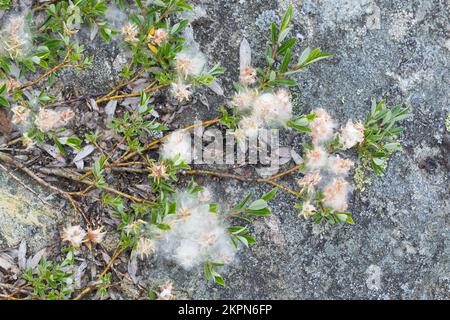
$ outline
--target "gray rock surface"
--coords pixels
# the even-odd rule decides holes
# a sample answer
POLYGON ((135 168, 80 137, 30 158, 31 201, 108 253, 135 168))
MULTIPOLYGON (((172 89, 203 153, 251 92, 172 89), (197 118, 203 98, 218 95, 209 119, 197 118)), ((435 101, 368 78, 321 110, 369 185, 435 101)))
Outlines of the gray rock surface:
MULTIPOLYGON (((296 114, 306 113, 317 107, 324 107, 342 123, 349 118, 364 119, 372 99, 386 98, 389 104, 406 103, 412 107, 413 117, 405 122, 406 130, 401 139, 405 149, 390 161, 386 176, 373 181, 363 193, 354 192, 350 206, 356 225, 343 227, 315 226, 299 217, 293 206, 296 200, 287 194, 279 193, 272 203, 273 216, 256 222, 250 230, 259 243, 248 250, 243 250, 225 272, 226 288, 221 288, 205 281, 201 269, 189 272, 156 257, 145 261, 140 268, 141 279, 157 285, 171 278, 178 298, 210 299, 330 299, 353 298, 386 299, 450 299, 450 237, 449 224, 450 202, 450 135, 443 124, 450 109, 450 2, 434 0, 295 0, 293 33, 298 39, 298 51, 307 46, 318 46, 334 55, 333 59, 316 64, 299 76, 299 87, 295 90, 296 114)), ((279 20, 290 1, 244 0, 191 0, 207 12, 194 22, 195 37, 208 57, 211 65, 219 62, 228 69, 221 80, 228 96, 232 94, 232 82, 237 81, 239 43, 244 36, 250 41, 255 64, 262 65, 269 34, 267 29, 273 19, 279 20)), ((114 64, 117 58, 116 47, 87 48, 95 51, 94 69, 85 74, 65 75, 64 86, 78 90, 78 94, 99 95, 111 88, 117 73, 114 64)), ((214 189, 218 202, 235 204, 249 189, 259 196, 271 189, 267 186, 217 180, 206 177, 202 181, 214 189)), ((227 102, 206 90, 207 105, 199 100, 176 117, 173 125, 183 126, 197 119, 208 119, 217 115, 216 107, 227 102)), ((19 235, 9 240, 0 236, 0 246, 15 243, 24 235, 39 244, 51 239, 37 227, 18 224, 19 235)), ((14 192, 7 177, 0 174, 0 228, 4 228, 1 201, 14 192)), ((301 138, 286 132, 282 137, 282 144, 296 146, 300 152, 301 138)), ((286 184, 294 185, 296 177, 282 180, 286 184)))
MULTIPOLYGON (((157 282, 171 277, 180 296, 196 298, 329 299, 353 298, 388 299, 448 299, 450 286, 450 235, 449 224, 450 202, 450 134, 445 130, 444 121, 450 106, 450 95, 448 91, 450 80, 450 2, 440 1, 305 0, 295 2, 293 34, 299 39, 298 51, 307 46, 317 46, 334 54, 333 59, 315 65, 300 75, 296 109, 300 115, 322 105, 342 123, 350 117, 364 119, 372 99, 386 98, 389 104, 406 103, 412 107, 413 115, 405 124, 407 132, 401 136, 405 149, 390 161, 386 176, 373 181, 364 193, 354 192, 350 207, 357 225, 341 227, 315 226, 297 217, 291 196, 280 193, 272 204, 274 215, 255 224, 252 231, 259 243, 250 250, 241 252, 237 261, 226 272, 227 287, 223 289, 206 283, 201 277, 201 272, 188 274, 174 266, 155 261, 148 264, 144 275, 157 282)), ((194 23, 195 36, 212 63, 221 62, 228 70, 222 81, 230 96, 232 82, 237 80, 239 42, 245 36, 252 46, 254 62, 264 63, 263 53, 268 41, 268 27, 271 20, 282 15, 289 1, 240 0, 212 1, 194 1, 208 12, 194 23)), ((252 189, 261 195, 269 187, 241 184, 233 181, 217 183, 206 177, 204 183, 215 185, 225 202, 238 201, 247 190, 252 189)), ((185 117, 206 118, 210 111, 199 102, 185 117)), ((288 135, 282 144, 300 143, 288 135)), ((211 107, 221 102, 212 96, 209 100, 211 107)))

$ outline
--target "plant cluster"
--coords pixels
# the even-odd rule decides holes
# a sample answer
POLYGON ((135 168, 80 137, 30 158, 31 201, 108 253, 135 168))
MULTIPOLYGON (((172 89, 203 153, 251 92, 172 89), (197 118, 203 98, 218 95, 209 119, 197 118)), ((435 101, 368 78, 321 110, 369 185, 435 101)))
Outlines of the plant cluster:
POLYGON ((52 261, 48 261, 44 256, 35 269, 30 268, 25 272, 23 276, 34 289, 34 295, 41 299, 58 300, 65 300, 71 297, 74 290, 73 268, 75 260, 73 249, 68 248, 62 251, 67 255, 61 262, 52 261))
MULTIPOLYGON (((229 108, 221 107, 222 117, 201 122, 203 126, 216 125, 231 129, 240 143, 257 135, 260 128, 282 128, 308 135, 308 140, 302 145, 304 162, 268 178, 244 178, 233 173, 198 170, 189 167, 191 141, 187 135, 196 124, 165 134, 170 128, 159 118, 154 105, 154 92, 167 90, 170 99, 186 104, 200 86, 206 86, 220 95, 225 94, 216 79, 225 70, 217 65, 211 66, 195 41, 189 20, 180 18, 178 13, 193 9, 183 0, 134 1, 132 6, 121 0, 114 2, 125 15, 120 21, 108 22, 107 15, 110 2, 95 0, 71 0, 41 5, 19 15, 10 15, 2 30, 0 37, 4 49, 0 52, 0 104, 11 109, 12 121, 23 134, 22 142, 26 148, 40 147, 45 143, 52 143, 58 151, 55 158, 72 157, 79 170, 85 170, 83 175, 55 169, 52 173, 86 186, 80 191, 64 191, 35 176, 29 169, 24 171, 67 198, 73 207, 74 221, 66 226, 62 239, 70 244, 70 259, 59 264, 42 260, 38 273, 26 272, 25 278, 38 296, 44 298, 68 298, 73 292, 65 267, 73 262, 73 256, 85 246, 91 249, 100 247, 105 237, 105 227, 95 227, 80 207, 77 198, 91 198, 98 204, 113 211, 120 240, 109 261, 94 283, 82 290, 76 298, 82 298, 96 288, 99 295, 106 296, 112 279, 109 271, 115 260, 125 251, 130 251, 130 261, 161 256, 188 270, 202 266, 205 277, 223 286, 222 269, 234 259, 237 249, 254 245, 256 241, 251 234, 251 222, 256 218, 271 215, 268 201, 274 198, 278 190, 287 191, 300 201, 296 207, 305 218, 312 217, 315 223, 325 221, 331 224, 354 223, 347 206, 352 187, 349 177, 355 163, 348 158, 348 149, 357 148, 359 156, 359 164, 356 169, 362 180, 371 170, 376 176, 383 173, 390 155, 401 148, 397 136, 403 130, 395 124, 409 115, 409 109, 398 106, 389 109, 383 101, 374 104, 365 122, 349 119, 341 128, 325 109, 319 107, 306 115, 294 115, 290 87, 298 85, 292 77, 316 62, 332 56, 318 49, 306 48, 295 58, 296 38, 289 38, 293 9, 291 4, 279 25, 271 24, 269 47, 266 51, 266 66, 259 68, 252 65, 250 43, 245 39, 241 42, 239 78, 229 108), (68 101, 61 101, 48 92, 58 80, 57 72, 64 68, 87 69, 93 60, 86 55, 76 36, 84 28, 88 28, 94 37, 98 32, 105 41, 117 41, 129 57, 120 74, 121 79, 115 88, 105 95, 93 98, 92 103, 109 111, 125 100, 124 111, 112 116, 107 127, 116 133, 114 146, 108 148, 101 144, 102 132, 90 132, 82 139, 68 128, 78 116, 68 101), (190 182, 185 188, 179 188, 182 176, 199 174, 269 184, 275 188, 255 200, 251 192, 237 205, 215 203, 213 189, 190 182), (147 196, 120 191, 116 180, 109 178, 114 169, 125 169, 148 176, 147 196), (302 174, 296 191, 275 181, 294 172, 302 174), (83 160, 92 154, 91 167, 84 169, 83 160), (85 223, 78 221, 80 214, 85 223)), ((172 283, 168 282, 149 292, 149 298, 169 299, 174 296, 172 283)), ((9 163, 23 170, 24 166, 9 156, 3 156, 9 163)), ((6 8, 9 2, 3 0, 1 7, 6 8)))

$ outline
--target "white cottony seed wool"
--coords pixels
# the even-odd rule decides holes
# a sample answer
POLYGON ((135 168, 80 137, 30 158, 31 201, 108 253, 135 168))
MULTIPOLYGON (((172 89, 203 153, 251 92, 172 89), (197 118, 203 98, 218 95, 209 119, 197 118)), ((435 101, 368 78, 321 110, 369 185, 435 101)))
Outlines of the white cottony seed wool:
POLYGON ((165 159, 174 160, 178 157, 186 163, 189 163, 191 159, 191 154, 192 150, 191 145, 191 138, 189 134, 180 130, 179 131, 175 131, 171 133, 168 137, 163 143, 160 149, 161 156, 165 159))
POLYGON ((236 250, 232 243, 228 234, 227 229, 216 213, 210 212, 209 205, 204 203, 198 198, 198 194, 193 194, 186 192, 179 192, 177 195, 177 207, 176 214, 168 215, 163 222, 170 225, 171 229, 162 233, 156 243, 158 250, 156 251, 165 258, 173 261, 185 269, 189 270, 208 261, 227 263, 231 262, 234 258, 236 250))

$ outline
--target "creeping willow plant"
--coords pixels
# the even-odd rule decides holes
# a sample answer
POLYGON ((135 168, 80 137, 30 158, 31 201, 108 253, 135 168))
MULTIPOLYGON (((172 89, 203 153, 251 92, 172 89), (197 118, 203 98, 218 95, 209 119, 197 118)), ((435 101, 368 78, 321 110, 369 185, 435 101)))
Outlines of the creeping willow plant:
MULTIPOLYGON (((63 191, 42 180, 38 180, 67 198, 73 207, 75 221, 65 228, 63 240, 79 250, 85 246, 98 249, 105 236, 104 227, 95 227, 78 205, 77 198, 92 197, 101 205, 111 209, 116 220, 120 241, 110 260, 93 285, 87 287, 77 295, 78 299, 96 289, 99 295, 106 296, 111 280, 110 266, 125 250, 131 249, 129 266, 137 266, 137 260, 160 255, 188 270, 202 268, 206 278, 224 286, 221 269, 233 260, 237 249, 254 245, 257 241, 250 235, 252 219, 272 214, 267 204, 279 190, 288 192, 298 200, 296 207, 300 215, 317 223, 324 221, 331 224, 355 223, 348 209, 348 198, 351 190, 350 173, 355 163, 345 157, 348 149, 357 148, 360 161, 355 171, 361 179, 372 172, 376 175, 383 174, 389 156, 401 148, 396 138, 402 129, 394 125, 409 114, 409 108, 398 107, 388 108, 383 101, 374 104, 365 122, 351 119, 340 126, 325 109, 318 108, 305 115, 293 115, 290 88, 297 85, 293 77, 314 63, 332 56, 318 49, 305 48, 299 55, 295 55, 296 38, 289 38, 293 9, 291 4, 279 25, 271 24, 269 45, 265 53, 266 65, 258 68, 252 64, 250 44, 243 38, 240 47, 239 77, 229 108, 221 107, 222 117, 203 121, 203 126, 216 125, 232 129, 238 142, 257 136, 260 128, 282 128, 308 135, 302 147, 303 159, 294 167, 268 178, 247 178, 230 173, 190 169, 188 164, 190 157, 190 140, 186 138, 192 126, 163 135, 170 128, 161 122, 153 104, 155 91, 163 90, 180 103, 188 103, 198 87, 207 86, 220 95, 224 92, 216 80, 225 70, 218 65, 211 66, 195 41, 190 21, 181 19, 178 13, 192 8, 183 0, 134 1, 133 7, 122 1, 113 1, 128 16, 115 31, 105 18, 109 3, 96 0, 78 0, 44 4, 20 15, 11 15, 0 36, 5 49, 0 52, 0 104, 11 109, 13 122, 23 134, 22 142, 25 148, 44 147, 53 144, 58 152, 48 152, 57 159, 72 157, 79 170, 83 170, 85 158, 93 153, 92 166, 82 175, 60 170, 41 169, 39 173, 57 175, 86 186, 78 191, 63 191), (86 133, 83 140, 67 128, 80 116, 69 106, 78 99, 63 101, 49 93, 58 80, 57 73, 64 68, 89 68, 93 60, 85 54, 77 36, 87 26, 94 38, 97 33, 107 41, 118 41, 122 50, 129 56, 121 71, 119 83, 105 95, 89 98, 92 108, 116 109, 118 100, 125 110, 109 120, 107 127, 116 133, 116 143, 106 148, 100 131, 86 133), (217 203, 212 189, 191 182, 183 191, 175 186, 181 176, 201 174, 267 184, 277 187, 256 200, 250 192, 240 203, 230 205, 217 203), (132 194, 119 190, 117 181, 110 178, 115 169, 123 169, 146 175, 148 183, 145 192, 132 194), (301 173, 297 188, 293 189, 274 181, 291 173, 301 173), (79 224, 79 215, 85 220, 86 230, 79 224)), ((59 265, 44 262, 39 270, 28 270, 25 277, 38 296, 50 298, 68 298, 73 293, 64 286, 70 275, 60 271, 59 265), (56 290, 48 291, 43 287, 49 283, 48 275, 54 273, 56 282, 50 284, 56 290)), ((171 281, 149 296, 166 299, 173 297, 171 281)), ((0 153, 0 159, 24 169, 19 160, 0 153)), ((1 6, 6 8, 10 2, 4 1, 1 6)))

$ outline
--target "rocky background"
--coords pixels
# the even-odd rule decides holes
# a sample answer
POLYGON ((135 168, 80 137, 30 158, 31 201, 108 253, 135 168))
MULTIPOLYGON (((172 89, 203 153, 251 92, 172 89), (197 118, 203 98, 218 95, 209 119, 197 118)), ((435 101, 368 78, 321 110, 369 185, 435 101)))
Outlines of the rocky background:
MULTIPOLYGON (((325 107, 341 124, 349 118, 363 119, 369 110, 372 99, 386 98, 389 104, 405 103, 412 107, 413 117, 403 123, 407 130, 401 137, 404 151, 395 155, 390 162, 385 177, 374 179, 364 192, 353 192, 350 209, 356 222, 355 226, 333 227, 323 225, 315 226, 299 217, 292 207, 296 200, 289 195, 280 193, 272 203, 273 216, 256 222, 251 230, 259 244, 239 253, 238 259, 225 271, 226 288, 220 288, 204 280, 201 272, 187 272, 176 266, 154 257, 140 264, 139 275, 143 281, 159 283, 172 278, 178 298, 217 299, 449 299, 450 279, 450 233, 449 229, 450 197, 450 135, 444 125, 450 107, 450 0, 294 0, 293 34, 298 38, 298 52, 306 46, 317 47, 334 54, 334 58, 316 64, 298 77, 299 87, 295 89, 296 114, 306 113, 317 107, 325 107)), ((232 94, 232 83, 238 79, 239 44, 245 36, 251 44, 255 65, 264 63, 263 53, 268 41, 270 22, 279 20, 288 5, 289 0, 196 0, 195 37, 212 64, 220 62, 228 70, 221 80, 228 97, 232 94)), ((0 248, 17 245, 21 239, 28 238, 34 251, 58 241, 58 229, 62 221, 48 217, 62 215, 53 207, 46 208, 36 197, 46 197, 46 191, 38 189, 35 195, 0 170, 0 248)), ((94 68, 84 75, 65 75, 64 89, 82 94, 99 94, 109 89, 121 64, 116 47, 86 43, 89 50, 95 54, 94 68)), ((179 113, 172 126, 182 126, 197 119, 208 119, 217 114, 217 107, 226 101, 206 91, 197 95, 194 103, 179 113)), ((260 195, 269 190, 266 186, 202 178, 198 181, 210 185, 219 197, 218 202, 238 202, 249 189, 260 195)), ((299 146, 301 142, 295 135, 285 134, 280 142, 287 146, 299 146)), ((293 177, 282 182, 295 186, 293 177)))

